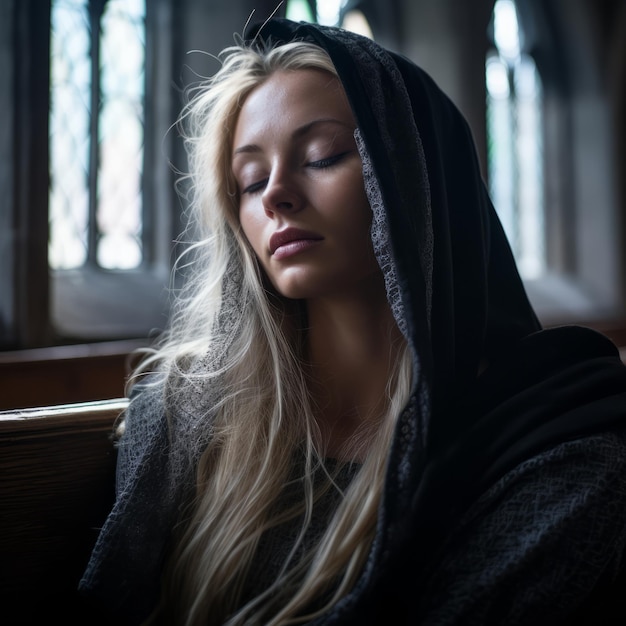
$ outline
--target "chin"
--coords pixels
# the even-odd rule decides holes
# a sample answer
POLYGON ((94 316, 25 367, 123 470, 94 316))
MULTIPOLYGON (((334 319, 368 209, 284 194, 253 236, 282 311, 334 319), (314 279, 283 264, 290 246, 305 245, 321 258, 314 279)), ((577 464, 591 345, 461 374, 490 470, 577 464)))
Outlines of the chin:
POLYGON ((271 284, 275 293, 287 299, 294 300, 303 300, 324 295, 325 291, 324 286, 316 284, 317 282, 312 276, 293 276, 285 276, 281 277, 277 280, 271 280, 271 284))

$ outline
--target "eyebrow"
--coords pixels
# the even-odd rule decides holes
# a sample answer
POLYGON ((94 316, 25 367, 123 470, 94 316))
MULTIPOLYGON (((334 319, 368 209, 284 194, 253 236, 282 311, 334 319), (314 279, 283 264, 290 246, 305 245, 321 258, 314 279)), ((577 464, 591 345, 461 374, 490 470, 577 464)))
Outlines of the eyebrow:
MULTIPOLYGON (((316 126, 321 124, 330 123, 340 125, 352 130, 352 125, 347 124, 335 118, 319 118, 309 122, 296 129, 292 134, 292 138, 296 139, 305 135, 309 132, 316 126)), ((261 148, 255 144, 247 144, 238 148, 233 151, 233 157, 239 154, 246 153, 253 153, 260 152, 261 148)))

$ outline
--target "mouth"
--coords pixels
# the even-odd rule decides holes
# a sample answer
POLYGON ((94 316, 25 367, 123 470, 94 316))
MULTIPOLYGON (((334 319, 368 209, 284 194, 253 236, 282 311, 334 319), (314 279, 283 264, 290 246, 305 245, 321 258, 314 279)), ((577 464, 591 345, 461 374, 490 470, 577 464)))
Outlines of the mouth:
POLYGON ((301 249, 317 241, 321 241, 324 237, 312 232, 290 227, 274 233, 270 238, 269 243, 269 248, 272 255, 279 254, 281 250, 294 249, 301 249))

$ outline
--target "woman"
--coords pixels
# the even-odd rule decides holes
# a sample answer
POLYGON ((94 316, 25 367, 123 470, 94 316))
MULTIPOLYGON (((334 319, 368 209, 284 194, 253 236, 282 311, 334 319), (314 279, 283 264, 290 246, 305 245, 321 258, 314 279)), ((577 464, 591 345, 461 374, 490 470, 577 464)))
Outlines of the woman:
POLYGON ((626 372, 611 341, 592 331, 578 327, 542 330, 531 307, 482 181, 468 126, 452 104, 417 66, 364 38, 333 28, 274 19, 249 31, 247 44, 229 53, 214 80, 197 88, 185 115, 193 191, 194 259, 166 338, 140 371, 156 371, 134 387, 119 446, 117 498, 80 585, 130 623, 197 624, 470 624, 603 623, 599 608, 611 606, 626 537, 626 372))

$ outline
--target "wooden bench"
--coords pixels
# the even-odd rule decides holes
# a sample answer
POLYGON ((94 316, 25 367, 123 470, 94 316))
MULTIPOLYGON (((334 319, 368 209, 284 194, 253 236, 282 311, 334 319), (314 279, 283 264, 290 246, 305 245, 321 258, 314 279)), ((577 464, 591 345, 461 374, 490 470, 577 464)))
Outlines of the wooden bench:
POLYGON ((146 347, 147 342, 140 340, 123 340, 98 343, 57 346, 0 353, 0 410, 8 410, 93 401, 124 396, 127 377, 134 367, 135 360, 139 358, 136 350, 146 347))
POLYGON ((113 502, 115 473, 115 451, 111 437, 115 420, 128 404, 126 399, 109 400, 0 412, 0 596, 2 607, 2 624, 10 625, 56 623, 94 625, 106 623, 103 617, 91 614, 77 592, 77 586, 102 523, 113 502))

